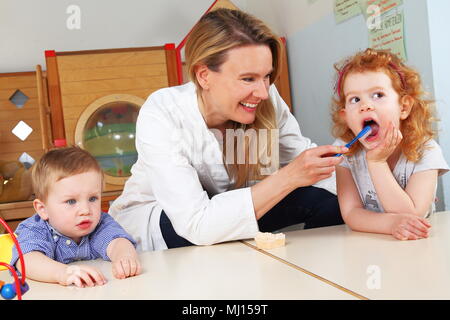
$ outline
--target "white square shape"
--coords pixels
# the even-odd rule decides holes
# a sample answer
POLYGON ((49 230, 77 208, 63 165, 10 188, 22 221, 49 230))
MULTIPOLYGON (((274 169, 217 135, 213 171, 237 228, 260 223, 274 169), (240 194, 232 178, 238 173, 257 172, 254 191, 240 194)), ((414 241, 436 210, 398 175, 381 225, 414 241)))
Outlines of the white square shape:
POLYGON ((30 135, 33 130, 32 128, 23 121, 20 121, 14 128, 12 131, 13 134, 23 141, 30 135))

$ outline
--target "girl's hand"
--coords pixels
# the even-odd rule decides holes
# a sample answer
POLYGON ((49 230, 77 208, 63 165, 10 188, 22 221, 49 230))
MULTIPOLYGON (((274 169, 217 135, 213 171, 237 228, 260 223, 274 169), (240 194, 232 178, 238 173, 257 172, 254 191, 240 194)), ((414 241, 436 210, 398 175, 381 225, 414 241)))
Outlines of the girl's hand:
POLYGON ((396 239, 401 240, 415 240, 423 238, 427 238, 429 234, 429 229, 431 225, 426 219, 410 214, 395 214, 394 219, 392 226, 391 233, 396 239))
POLYGON ((102 273, 98 270, 96 268, 84 265, 71 265, 66 267, 63 272, 59 278, 59 284, 66 286, 73 284, 78 287, 86 287, 84 286, 92 287, 96 285, 103 285, 107 282, 102 273))
POLYGON ((400 143, 402 139, 402 135, 399 129, 396 128, 392 122, 391 122, 388 127, 386 131, 382 140, 371 150, 367 151, 366 158, 368 162, 386 162, 388 158, 395 150, 400 143))
POLYGON ((137 275, 141 273, 141 266, 137 254, 133 254, 125 256, 120 258, 112 263, 112 272, 114 277, 118 279, 123 279, 137 275))
POLYGON ((341 146, 335 146, 327 145, 313 148, 304 151, 298 156, 288 165, 290 169, 289 177, 292 179, 293 183, 296 187, 308 186, 326 178, 330 177, 335 170, 335 166, 342 162, 343 157, 334 157, 333 155, 335 154, 348 152, 348 148, 341 146))

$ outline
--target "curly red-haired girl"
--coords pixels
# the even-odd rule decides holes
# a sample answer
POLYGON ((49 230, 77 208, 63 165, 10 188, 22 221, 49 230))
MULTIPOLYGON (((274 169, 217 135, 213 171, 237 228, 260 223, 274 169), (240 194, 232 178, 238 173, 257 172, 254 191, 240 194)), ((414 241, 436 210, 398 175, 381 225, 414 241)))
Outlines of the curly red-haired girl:
POLYGON ((332 105, 333 133, 338 139, 336 144, 344 144, 353 139, 365 126, 370 126, 371 132, 352 147, 336 171, 338 196, 342 217, 350 228, 357 231, 391 234, 396 238, 401 240, 427 238, 431 225, 424 217, 433 211, 438 176, 450 170, 443 156, 441 149, 433 138, 432 124, 434 119, 432 115, 432 101, 424 99, 420 76, 417 71, 403 64, 397 56, 387 51, 369 49, 355 55, 339 65, 334 65, 337 71, 336 94, 332 105))

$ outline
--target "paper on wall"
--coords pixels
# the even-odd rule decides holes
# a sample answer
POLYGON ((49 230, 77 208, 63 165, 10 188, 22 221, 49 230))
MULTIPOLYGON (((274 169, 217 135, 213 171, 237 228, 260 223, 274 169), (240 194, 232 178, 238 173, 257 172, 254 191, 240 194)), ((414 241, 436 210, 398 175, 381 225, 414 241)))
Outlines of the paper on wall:
POLYGON ((367 21, 367 18, 373 11, 374 10, 368 7, 376 6, 379 8, 379 12, 381 16, 390 10, 399 6, 403 4, 403 0, 359 0, 361 10, 367 21))
POLYGON ((361 14, 361 7, 359 1, 360 0, 335 0, 335 4, 334 9, 336 23, 339 23, 349 19, 359 14, 361 14))
POLYGON ((399 11, 392 14, 386 14, 381 17, 380 29, 369 30, 369 46, 374 49, 378 49, 389 50, 395 54, 405 63, 407 59, 404 38, 404 16, 403 11, 399 11))

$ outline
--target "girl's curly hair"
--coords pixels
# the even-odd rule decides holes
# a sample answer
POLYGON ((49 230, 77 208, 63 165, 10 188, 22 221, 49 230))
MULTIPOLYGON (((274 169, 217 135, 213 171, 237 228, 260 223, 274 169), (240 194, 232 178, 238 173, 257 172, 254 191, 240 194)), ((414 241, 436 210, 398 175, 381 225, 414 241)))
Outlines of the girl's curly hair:
MULTIPOLYGON (((389 76, 392 82, 392 86, 399 96, 399 102, 405 96, 409 96, 414 99, 414 103, 407 119, 401 121, 400 128, 403 138, 401 144, 401 148, 406 157, 410 161, 417 162, 422 156, 424 149, 425 143, 431 139, 435 134, 432 128, 432 123, 436 120, 433 116, 432 108, 434 101, 421 99, 424 93, 422 88, 420 76, 417 71, 403 64, 396 55, 384 50, 377 50, 369 48, 364 51, 357 54, 341 63, 334 64, 337 74, 337 78, 335 90, 337 95, 332 99, 332 113, 333 127, 332 131, 334 136, 347 142, 353 139, 355 136, 346 123, 339 115, 340 111, 345 108, 345 97, 342 93, 345 80, 348 75, 352 73, 359 73, 368 71, 383 72, 389 76)), ((358 141, 350 150, 346 155, 351 155, 357 152, 362 146, 358 141)))

